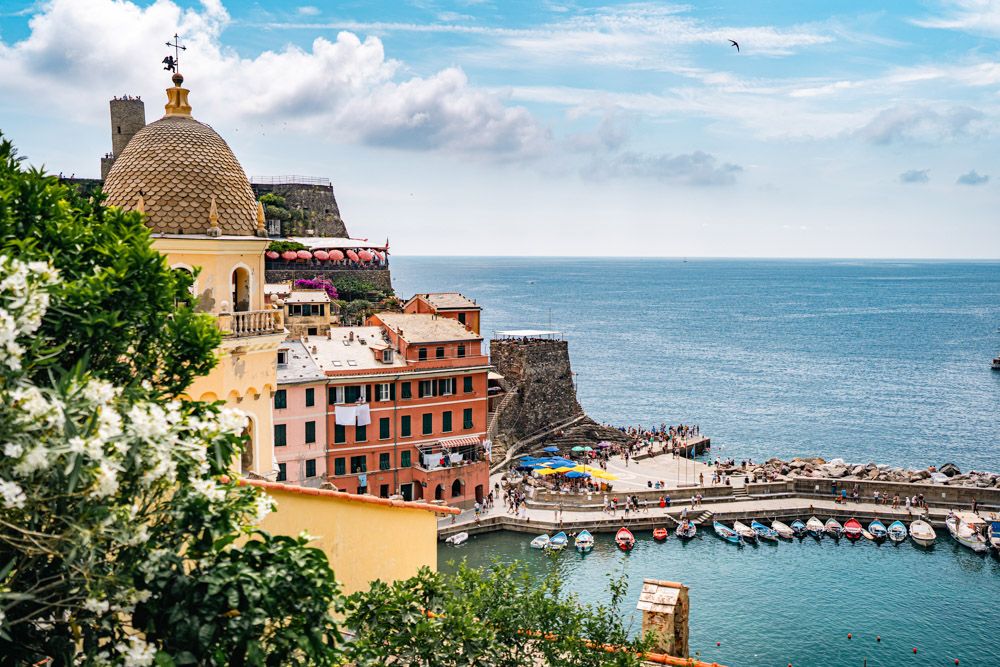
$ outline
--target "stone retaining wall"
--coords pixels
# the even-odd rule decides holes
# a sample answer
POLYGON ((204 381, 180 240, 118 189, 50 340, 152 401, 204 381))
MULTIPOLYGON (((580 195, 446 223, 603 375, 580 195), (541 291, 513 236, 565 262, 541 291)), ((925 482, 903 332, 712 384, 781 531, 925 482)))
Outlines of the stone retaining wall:
POLYGON ((291 281, 299 279, 310 279, 320 275, 333 281, 339 278, 348 277, 371 283, 384 290, 392 291, 391 276, 389 269, 348 269, 319 271, 314 268, 305 268, 296 270, 281 270, 269 269, 265 271, 267 283, 278 283, 291 281))
POLYGON ((800 495, 817 495, 815 488, 819 484, 818 496, 832 498, 831 482, 836 480, 838 493, 841 489, 847 488, 849 494, 857 483, 861 497, 871 499, 875 490, 886 493, 891 497, 898 492, 901 498, 907 495, 923 494, 929 505, 970 505, 975 499, 981 506, 1000 508, 1000 489, 941 485, 937 484, 901 483, 849 479, 797 478, 791 483, 795 492, 800 495))

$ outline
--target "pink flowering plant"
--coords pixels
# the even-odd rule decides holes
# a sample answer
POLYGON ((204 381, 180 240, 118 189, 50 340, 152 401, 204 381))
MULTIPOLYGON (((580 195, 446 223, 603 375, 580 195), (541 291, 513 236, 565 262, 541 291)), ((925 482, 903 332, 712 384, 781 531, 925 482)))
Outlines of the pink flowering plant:
POLYGON ((294 288, 317 290, 324 290, 332 301, 339 298, 337 289, 332 282, 323 278, 317 277, 310 279, 299 279, 294 281, 294 288))

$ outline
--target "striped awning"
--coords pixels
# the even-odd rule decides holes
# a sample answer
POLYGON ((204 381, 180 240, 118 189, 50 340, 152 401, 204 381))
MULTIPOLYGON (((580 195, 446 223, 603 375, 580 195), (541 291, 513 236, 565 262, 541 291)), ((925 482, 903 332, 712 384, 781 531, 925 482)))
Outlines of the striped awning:
POLYGON ((456 447, 480 444, 481 440, 479 436, 461 436, 459 437, 453 437, 439 440, 439 444, 444 447, 456 447))

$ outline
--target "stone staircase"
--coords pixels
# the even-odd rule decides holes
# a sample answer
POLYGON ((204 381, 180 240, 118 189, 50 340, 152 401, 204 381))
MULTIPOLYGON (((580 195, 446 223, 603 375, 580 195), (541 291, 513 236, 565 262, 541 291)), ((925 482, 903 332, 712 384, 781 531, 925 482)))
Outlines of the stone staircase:
POLYGON ((712 520, 714 515, 712 511, 708 510, 704 510, 703 512, 696 517, 692 519, 693 523, 697 525, 711 525, 712 520))

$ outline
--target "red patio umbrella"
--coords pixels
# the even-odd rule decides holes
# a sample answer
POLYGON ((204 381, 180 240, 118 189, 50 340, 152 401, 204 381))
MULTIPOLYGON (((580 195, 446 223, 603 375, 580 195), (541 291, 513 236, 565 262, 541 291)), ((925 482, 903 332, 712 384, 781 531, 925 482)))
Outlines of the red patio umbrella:
POLYGON ((351 250, 347 250, 346 252, 347 258, 351 260, 351 261, 358 262, 359 260, 359 256, 355 251, 351 250))
POLYGON ((330 258, 330 254, 326 251, 322 250, 317 250, 312 254, 317 260, 324 261, 328 260, 330 258))
POLYGON ((329 252, 329 256, 330 260, 335 261, 342 261, 345 257, 343 251, 336 249, 334 249, 329 252))

